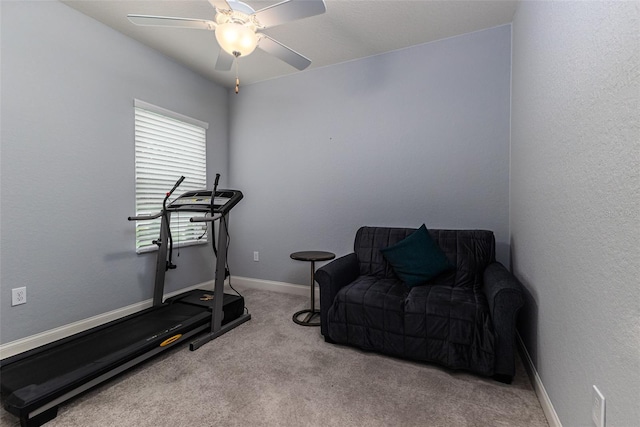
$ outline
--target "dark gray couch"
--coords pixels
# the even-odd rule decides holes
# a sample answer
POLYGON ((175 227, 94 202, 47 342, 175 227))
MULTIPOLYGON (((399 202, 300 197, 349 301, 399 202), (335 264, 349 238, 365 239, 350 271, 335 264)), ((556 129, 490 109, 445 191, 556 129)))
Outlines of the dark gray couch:
POLYGON ((483 230, 429 230, 429 235, 442 250, 454 268, 439 275, 424 285, 408 288, 398 277, 380 250, 401 241, 417 230, 408 228, 362 227, 357 231, 353 253, 334 260, 316 271, 315 277, 320 287, 321 311, 321 332, 327 342, 345 344, 404 358, 438 363, 453 369, 462 369, 510 383, 515 373, 515 331, 517 314, 524 301, 522 285, 503 265, 495 261, 495 240, 492 232, 483 230))

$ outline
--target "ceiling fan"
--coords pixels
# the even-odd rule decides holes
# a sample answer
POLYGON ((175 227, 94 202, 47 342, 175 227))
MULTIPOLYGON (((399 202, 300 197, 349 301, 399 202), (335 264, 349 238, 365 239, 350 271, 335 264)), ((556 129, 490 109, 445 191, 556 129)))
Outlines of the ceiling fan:
POLYGON ((213 31, 221 48, 215 66, 215 70, 226 71, 230 70, 235 58, 248 55, 257 47, 300 70, 307 68, 312 63, 309 59, 265 34, 257 31, 292 21, 321 14, 327 10, 323 0, 285 0, 281 2, 256 11, 250 6, 238 0, 208 0, 215 9, 214 20, 129 14, 128 19, 136 25, 149 26, 159 26, 198 29, 213 31))

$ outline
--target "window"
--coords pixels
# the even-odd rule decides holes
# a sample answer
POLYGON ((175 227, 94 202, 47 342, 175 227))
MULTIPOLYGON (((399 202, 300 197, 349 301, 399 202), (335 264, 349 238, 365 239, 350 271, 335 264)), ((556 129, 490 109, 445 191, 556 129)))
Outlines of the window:
MULTIPOLYGON (((166 192, 171 189, 181 175, 186 178, 169 201, 183 192, 206 189, 206 132, 208 124, 135 99, 134 105, 135 115, 135 175, 136 215, 152 214, 160 211, 166 192)), ((198 238, 205 234, 201 223, 191 223, 188 219, 198 214, 173 212, 171 216, 171 231, 175 247, 201 243, 206 243, 198 238)), ((150 221, 136 221, 136 249, 138 253, 151 251, 158 247, 151 242, 159 237, 160 229, 160 219, 150 221)))

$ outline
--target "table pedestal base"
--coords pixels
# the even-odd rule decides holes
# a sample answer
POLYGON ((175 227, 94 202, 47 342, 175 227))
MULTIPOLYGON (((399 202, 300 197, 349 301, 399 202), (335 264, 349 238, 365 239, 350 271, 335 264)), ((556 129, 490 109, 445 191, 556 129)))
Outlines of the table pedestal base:
POLYGON ((297 312, 293 315, 292 320, 297 324, 305 326, 320 326, 320 311, 318 310, 305 309, 297 312), (308 314, 301 321, 298 317, 304 314, 308 314))

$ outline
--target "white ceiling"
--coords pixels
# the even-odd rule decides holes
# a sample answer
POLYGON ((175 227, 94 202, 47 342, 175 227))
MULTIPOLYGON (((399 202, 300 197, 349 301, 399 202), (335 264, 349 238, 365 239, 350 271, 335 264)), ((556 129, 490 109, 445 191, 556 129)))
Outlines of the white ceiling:
MULTIPOLYGON (((299 20, 263 30, 263 32, 312 60, 309 69, 331 65, 466 33, 511 23, 519 0, 325 0, 327 10, 325 14, 299 20)), ((126 14, 154 15, 206 19, 213 19, 215 12, 208 0, 62 0, 65 4, 161 52, 198 73, 227 87, 235 86, 235 70, 224 72, 213 70, 219 49, 213 31, 176 28, 135 26, 127 19, 126 14)), ((258 49, 238 62, 241 83, 245 85, 300 71, 258 49)), ((244 1, 256 10, 279 2, 266 0, 244 1)))

